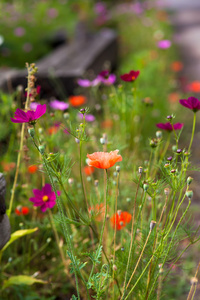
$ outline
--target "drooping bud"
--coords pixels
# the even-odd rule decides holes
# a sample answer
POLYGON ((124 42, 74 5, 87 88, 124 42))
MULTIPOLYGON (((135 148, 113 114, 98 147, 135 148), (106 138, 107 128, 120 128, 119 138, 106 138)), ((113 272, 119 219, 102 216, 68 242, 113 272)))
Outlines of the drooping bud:
POLYGON ((143 186, 144 191, 146 192, 148 190, 149 186, 147 183, 144 183, 143 186))
POLYGON ((189 176, 187 179, 187 185, 190 185, 193 180, 193 178, 189 176))
POLYGON ((170 191, 169 188, 165 188, 164 191, 165 195, 168 196, 170 191))
POLYGON ((162 132, 160 131, 156 131, 156 137, 160 139, 162 138, 162 132))
POLYGON ((45 146, 44 145, 40 145, 38 148, 41 154, 43 155, 45 151, 45 146))
POLYGON ((118 164, 116 167, 116 170, 119 174, 120 170, 120 166, 118 164))
POLYGON ((28 132, 31 137, 33 138, 35 134, 35 132, 34 128, 28 128, 28 132))
POLYGON ((190 199, 192 199, 193 195, 193 191, 192 190, 188 190, 187 192, 186 190, 186 196, 190 199))
POLYGON ((140 166, 138 169, 139 174, 142 174, 143 168, 140 166))
POLYGON ((154 228, 156 224, 156 222, 152 220, 150 223, 150 230, 152 231, 154 228))

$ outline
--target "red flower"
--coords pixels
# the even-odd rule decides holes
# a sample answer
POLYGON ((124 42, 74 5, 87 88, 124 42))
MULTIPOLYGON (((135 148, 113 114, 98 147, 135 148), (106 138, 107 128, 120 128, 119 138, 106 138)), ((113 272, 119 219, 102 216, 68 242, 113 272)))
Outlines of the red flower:
POLYGON ((115 225, 117 230, 121 230, 122 228, 126 226, 126 224, 130 222, 132 217, 130 213, 126 212, 119 211, 114 215, 112 216, 110 220, 113 228, 115 228, 115 225))
POLYGON ((111 153, 105 152, 96 152, 92 154, 87 154, 88 160, 88 165, 91 166, 102 169, 107 169, 111 167, 117 162, 122 161, 122 156, 117 154, 119 151, 120 150, 116 150, 114 151, 109 152, 111 153))
POLYGON ((19 205, 19 206, 16 207, 15 212, 17 215, 27 215, 29 212, 29 208, 28 207, 19 205))
POLYGON ((36 165, 32 165, 28 167, 28 172, 31 174, 37 173, 36 172, 38 168, 36 165))
POLYGON ((174 61, 171 65, 171 69, 175 72, 178 72, 182 70, 183 69, 183 65, 182 62, 178 61, 174 61))
POLYGON ((128 82, 132 82, 136 80, 140 73, 140 71, 136 71, 132 70, 128 73, 126 73, 120 76, 120 78, 124 81, 128 82))
POLYGON ((79 95, 77 96, 71 96, 69 97, 69 101, 72 106, 77 107, 82 105, 86 103, 86 97, 82 96, 83 95, 79 95))
POLYGON ((199 93, 200 91, 200 81, 195 81, 191 83, 188 85, 188 90, 195 93, 199 93))

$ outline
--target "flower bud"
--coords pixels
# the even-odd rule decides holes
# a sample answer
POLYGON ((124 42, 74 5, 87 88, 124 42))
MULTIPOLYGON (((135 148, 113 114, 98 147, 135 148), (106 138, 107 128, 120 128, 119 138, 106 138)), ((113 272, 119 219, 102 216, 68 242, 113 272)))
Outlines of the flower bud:
POLYGON ((171 164, 167 163, 163 166, 166 168, 170 166, 170 165, 171 164))
POLYGON ((116 167, 116 170, 119 174, 120 170, 120 166, 118 164, 116 167))
POLYGON ((80 109, 80 113, 84 115, 86 111, 85 108, 81 108, 83 109, 80 109))
POLYGON ((126 200, 128 202, 132 201, 131 200, 131 198, 127 197, 126 200))
POLYGON ((187 185, 190 185, 193 180, 193 178, 189 176, 187 179, 187 185))
POLYGON ((176 153, 178 154, 182 153, 182 149, 177 149, 176 153))
POLYGON ((176 152, 177 148, 177 146, 175 145, 172 146, 172 151, 175 152, 176 152))
POLYGON ((156 137, 160 139, 162 138, 162 132, 160 131, 156 131, 156 137))
POLYGON ((156 224, 156 222, 152 220, 150 223, 150 230, 152 231, 154 228, 156 224))
POLYGON ((170 161, 174 158, 171 156, 167 158, 167 161, 170 161))
POLYGON ((35 132, 34 128, 28 128, 28 132, 31 137, 33 138, 35 134, 35 132))
POLYGON ((38 147, 41 154, 43 155, 45 151, 45 146, 43 145, 41 145, 38 147))
POLYGON ((63 115, 64 119, 69 119, 69 113, 67 112, 66 111, 63 115))
POLYGON ((150 143, 150 147, 155 148, 157 147, 158 141, 157 139, 151 139, 149 145, 150 143))
POLYGON ((77 138, 75 138, 75 141, 78 145, 80 142, 81 141, 77 138))
POLYGON ((123 247, 121 247, 121 251, 124 251, 126 249, 123 247))
POLYGON ((105 139, 104 138, 100 138, 100 142, 103 146, 105 143, 105 139))
POLYGON ((168 196, 170 191, 169 188, 165 188, 164 191, 165 195, 168 196))
POLYGON ((188 190, 186 193, 186 195, 190 200, 193 196, 193 191, 192 190, 188 190))
POLYGON ((116 271, 117 269, 117 267, 114 263, 113 268, 113 270, 116 271))
POLYGON ((168 115, 167 118, 168 120, 172 120, 173 118, 173 116, 172 115, 168 115))
POLYGON ((74 179, 73 178, 69 178, 68 181, 69 185, 72 185, 74 183, 74 179))
POLYGON ((142 174, 143 168, 140 166, 138 169, 139 174, 142 174))
POLYGON ((40 134, 43 133, 43 128, 40 127, 38 130, 38 131, 40 134))
POLYGON ((97 187, 99 183, 99 181, 97 180, 95 180, 94 183, 95 186, 97 187))
POLYGON ((176 172, 176 169, 173 169, 169 172, 174 173, 176 172))
POLYGON ((149 186, 147 183, 144 183, 143 186, 144 191, 146 192, 148 190, 149 186))

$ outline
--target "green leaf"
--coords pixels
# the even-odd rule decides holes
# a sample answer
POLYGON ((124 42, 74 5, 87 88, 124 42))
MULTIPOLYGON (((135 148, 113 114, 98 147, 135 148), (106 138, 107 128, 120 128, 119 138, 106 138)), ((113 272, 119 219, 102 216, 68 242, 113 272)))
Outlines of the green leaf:
POLYGON ((24 236, 32 233, 38 230, 38 227, 31 229, 26 229, 15 231, 15 232, 11 234, 11 238, 10 239, 2 249, 1 251, 3 252, 8 246, 16 240, 24 236))
POLYGON ((35 283, 39 283, 44 284, 48 282, 46 281, 40 280, 32 277, 30 276, 23 275, 20 275, 16 276, 12 276, 7 280, 4 281, 3 286, 2 288, 4 289, 10 286, 15 285, 20 285, 24 284, 25 285, 31 285, 35 283))

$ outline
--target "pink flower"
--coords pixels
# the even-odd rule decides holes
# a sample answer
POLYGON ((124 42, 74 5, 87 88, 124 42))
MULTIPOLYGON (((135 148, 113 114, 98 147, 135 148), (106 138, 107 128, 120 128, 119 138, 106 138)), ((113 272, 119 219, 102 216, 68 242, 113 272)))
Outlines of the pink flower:
POLYGON ((169 132, 173 131, 173 129, 175 130, 179 130, 185 125, 182 123, 177 123, 173 124, 173 127, 172 124, 169 122, 165 123, 160 123, 156 124, 157 127, 161 129, 165 130, 169 132))
POLYGON ((100 82, 100 80, 96 78, 92 81, 91 81, 87 79, 78 79, 77 82, 79 86, 84 87, 89 87, 98 85, 100 82))
POLYGON ((45 114, 46 110, 46 104, 42 104, 44 105, 39 104, 36 109, 36 111, 29 110, 26 112, 18 108, 15 113, 14 118, 10 118, 13 123, 26 123, 35 124, 36 120, 40 118, 41 116, 45 114))
POLYGON ((139 69, 138 71, 131 70, 129 73, 126 73, 120 76, 121 79, 126 82, 132 82, 136 80, 140 73, 139 69))
MULTIPOLYGON (((46 208, 53 208, 56 204, 56 197, 55 192, 52 191, 52 188, 50 184, 45 184, 45 186, 41 189, 43 190, 33 189, 33 193, 35 197, 31 197, 29 200, 34 203, 34 206, 39 207, 39 206, 41 207, 41 211, 44 212, 48 209, 46 208)), ((57 191, 57 195, 60 196, 60 191, 57 191)))
POLYGON ((196 111, 200 110, 200 102, 197 98, 193 97, 189 97, 188 99, 183 99, 179 100, 180 104, 187 108, 191 109, 192 110, 194 111, 192 112, 198 112, 196 111))
POLYGON ((25 29, 22 27, 17 27, 16 29, 15 27, 14 34, 19 37, 20 37, 24 35, 25 33, 25 29))
POLYGON ((167 49, 171 47, 171 41, 167 40, 160 40, 157 44, 158 48, 163 49, 167 49))
POLYGON ((51 108, 59 110, 64 110, 68 109, 69 105, 69 104, 63 101, 56 100, 52 100, 54 101, 51 101, 49 105, 50 105, 51 108))
POLYGON ((106 85, 111 85, 115 83, 116 79, 116 75, 114 74, 110 74, 108 70, 105 70, 100 73, 99 74, 97 77, 97 80, 98 78, 100 82, 106 85))

